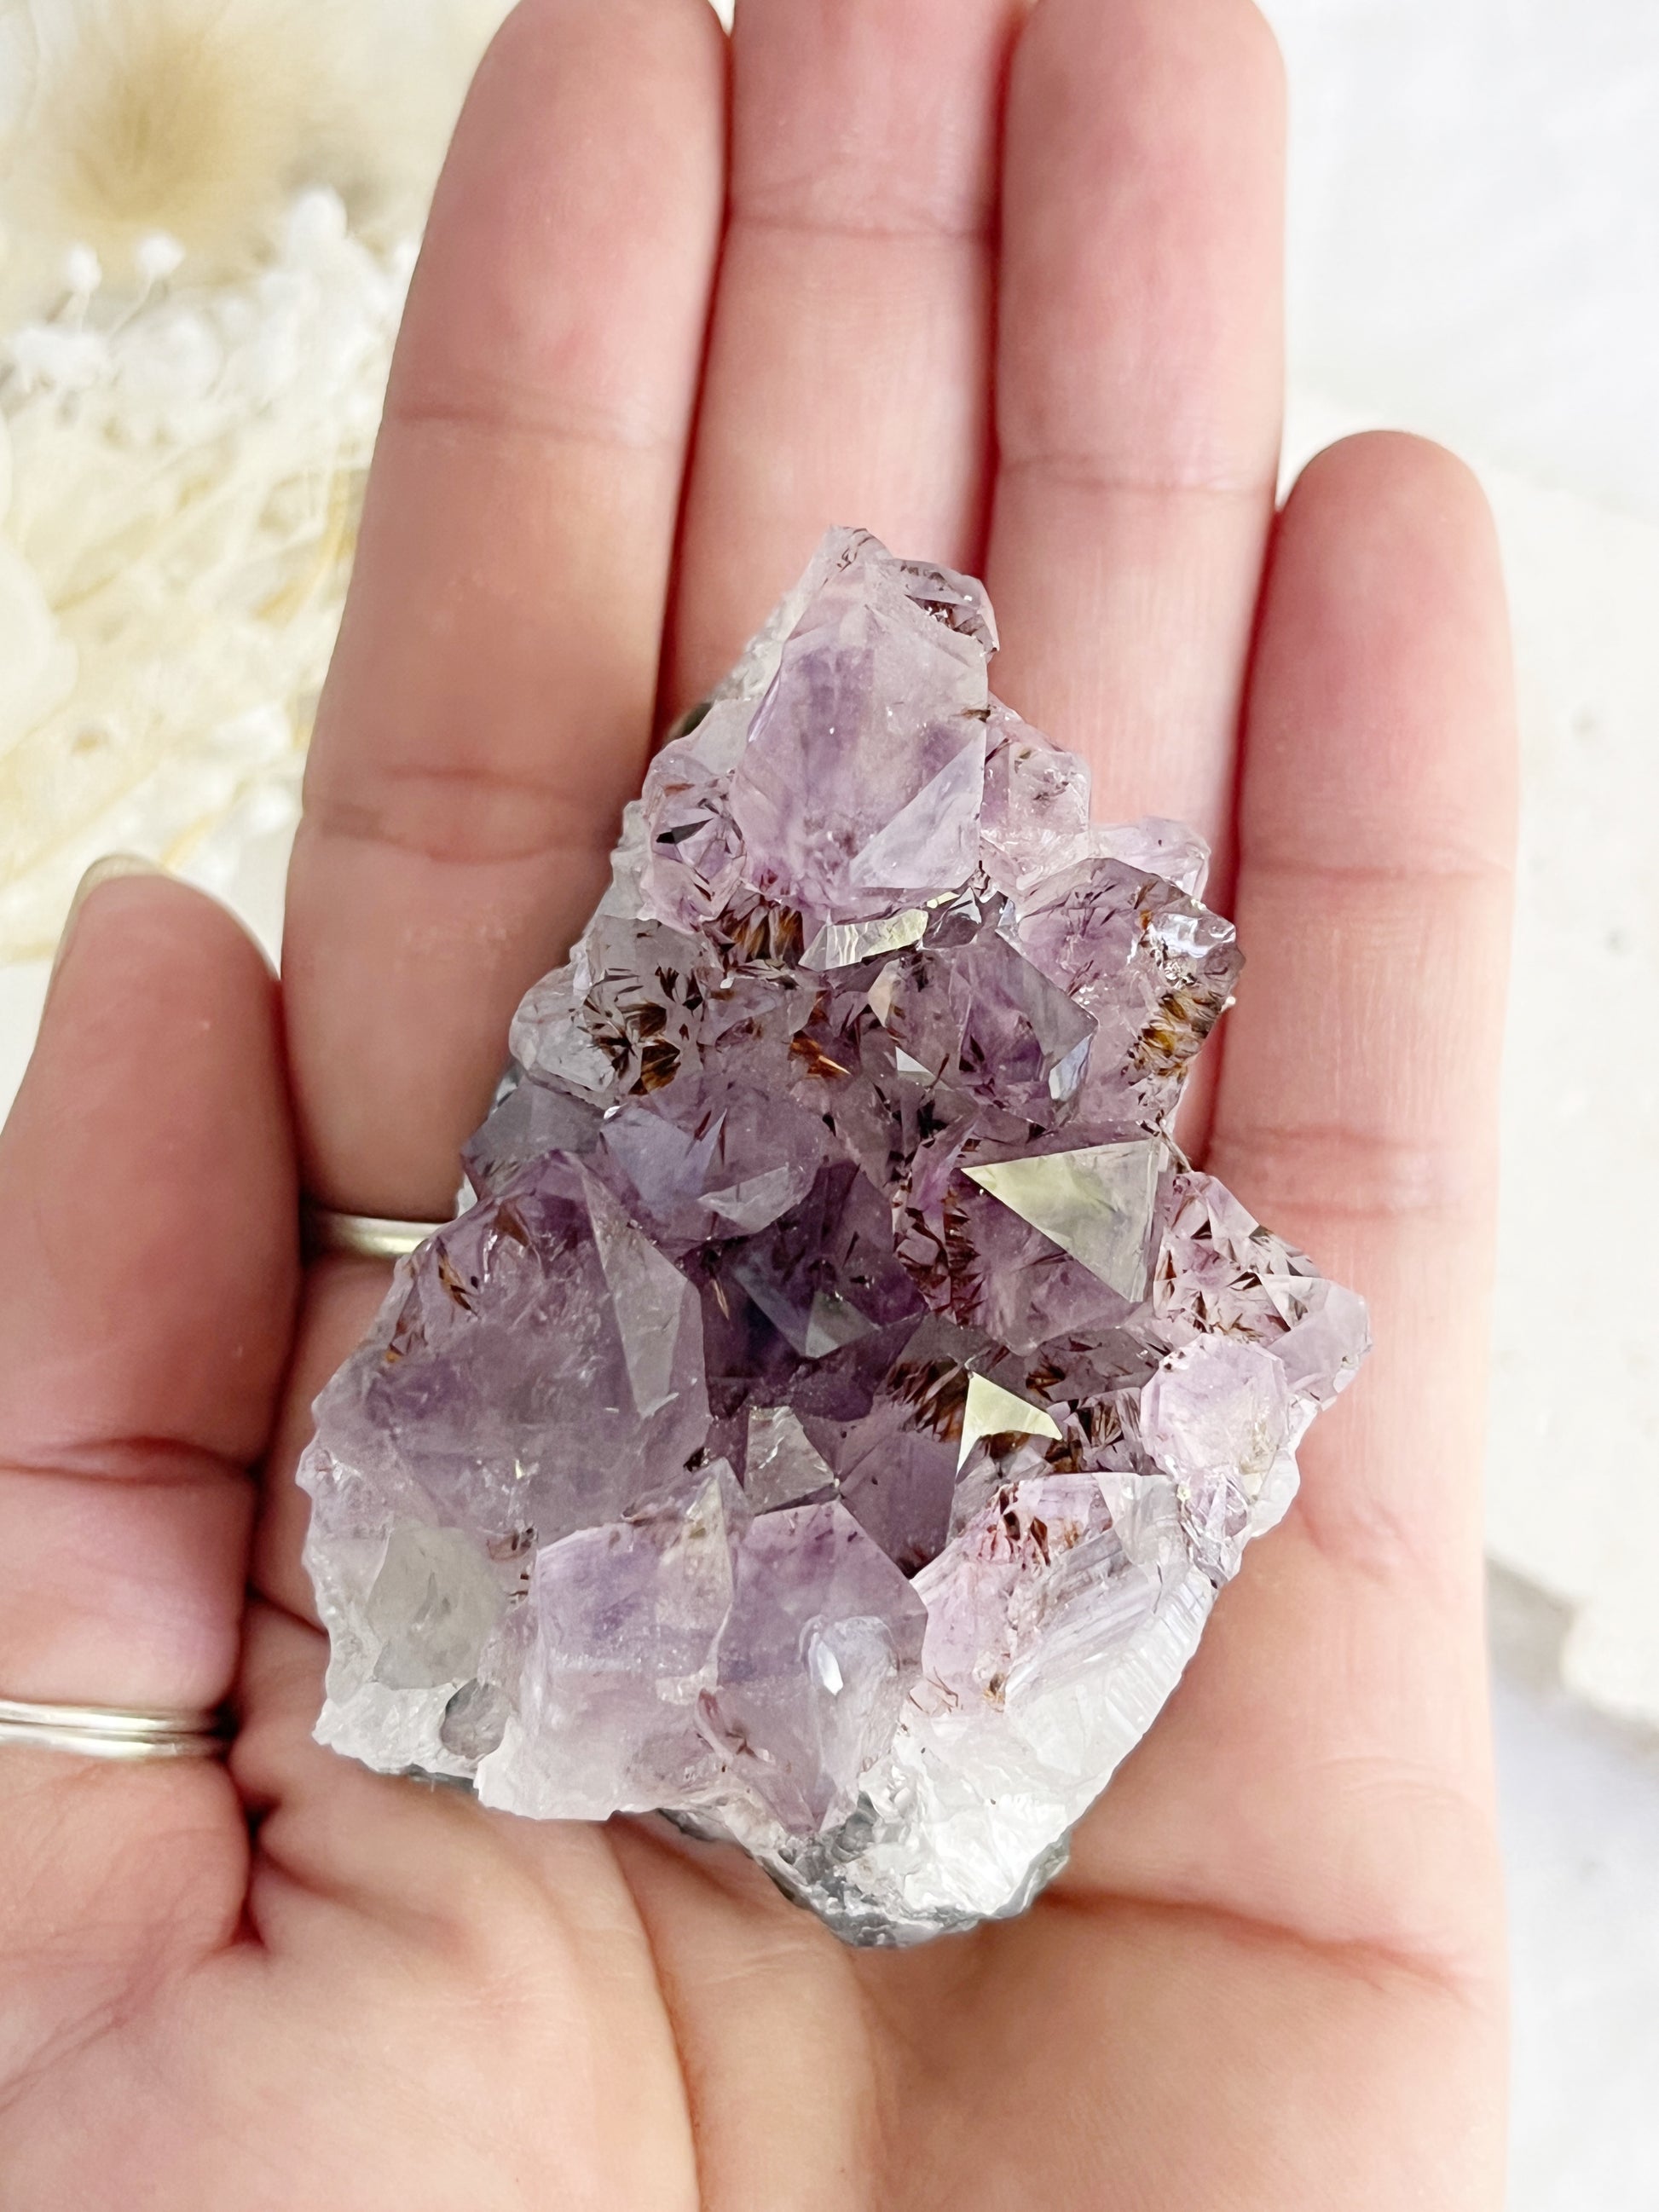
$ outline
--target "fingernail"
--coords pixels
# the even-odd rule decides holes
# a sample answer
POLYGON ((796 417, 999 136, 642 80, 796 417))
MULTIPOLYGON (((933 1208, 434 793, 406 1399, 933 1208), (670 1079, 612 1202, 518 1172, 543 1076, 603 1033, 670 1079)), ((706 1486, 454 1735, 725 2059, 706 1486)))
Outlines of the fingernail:
POLYGON ((118 852, 98 859, 87 869, 76 887, 58 939, 49 980, 55 979, 71 939, 78 916, 91 893, 105 883, 125 877, 165 876, 167 871, 142 856, 118 852))

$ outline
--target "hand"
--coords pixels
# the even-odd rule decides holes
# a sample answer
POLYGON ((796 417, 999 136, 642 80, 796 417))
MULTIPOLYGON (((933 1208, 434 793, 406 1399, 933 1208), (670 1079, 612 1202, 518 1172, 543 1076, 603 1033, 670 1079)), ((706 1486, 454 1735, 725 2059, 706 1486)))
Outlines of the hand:
POLYGON ((1044 0, 1026 22, 1012 0, 746 0, 738 15, 726 176, 726 46, 702 0, 526 0, 483 66, 445 176, 399 349, 347 618, 317 729, 292 879, 283 990, 221 910, 166 881, 106 882, 76 919, 0 1163, 0 1693, 33 1698, 239 1706, 230 1765, 120 1767, 0 1747, 0 2197, 18 2212, 690 2210, 1413 2212, 1498 2203, 1504 2012, 1482 1650, 1478 1486, 1513 769, 1504 624, 1491 527, 1468 474, 1433 447, 1372 436, 1322 455, 1274 520, 1279 390, 1281 88, 1271 41, 1246 0, 1044 0), (1309 1443, 1297 1507, 1249 1559, 1166 1714, 1079 1832, 1070 1869, 1026 1917, 899 1955, 848 1952, 734 1853, 681 1845, 650 1822, 533 1825, 352 1765, 311 1742, 325 1651, 299 1558, 305 1504, 291 1481, 312 1395, 369 1318, 384 1272, 336 1259, 299 1276, 295 1177, 337 1207, 400 1216, 441 1213, 499 1065, 510 1007, 585 917, 654 730, 720 672, 831 520, 986 574, 1006 638, 997 689, 1095 767, 1097 812, 1181 814, 1209 834, 1251 963, 1199 1115, 1201 1149, 1248 1204, 1373 1302, 1375 1359, 1309 1443))

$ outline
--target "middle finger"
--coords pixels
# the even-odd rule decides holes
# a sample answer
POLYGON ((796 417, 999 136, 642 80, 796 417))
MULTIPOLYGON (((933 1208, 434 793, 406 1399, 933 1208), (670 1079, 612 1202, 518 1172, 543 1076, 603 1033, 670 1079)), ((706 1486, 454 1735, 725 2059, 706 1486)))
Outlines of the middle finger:
POLYGON ((969 567, 977 563, 986 471, 999 111, 1007 46, 1024 7, 1015 0, 739 0, 734 24, 731 199, 686 514, 666 703, 683 708, 719 678, 831 524, 868 526, 900 553, 969 567))
POLYGON ((999 471, 986 573, 1006 641, 995 671, 998 691, 1052 736, 1091 759, 1097 817, 1116 822, 1149 812, 1184 817, 1218 846, 1218 895, 1225 898, 1225 838, 1245 659, 1273 508, 1281 398, 1282 82, 1273 37, 1250 0, 1042 0, 1021 41, 1011 79, 1004 187, 998 400, 999 471))

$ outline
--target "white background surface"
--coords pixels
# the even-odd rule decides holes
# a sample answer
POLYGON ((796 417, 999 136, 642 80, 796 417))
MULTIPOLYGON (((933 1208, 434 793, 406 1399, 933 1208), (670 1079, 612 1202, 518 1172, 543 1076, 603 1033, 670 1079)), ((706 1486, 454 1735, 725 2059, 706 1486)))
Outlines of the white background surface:
POLYGON ((1561 1706, 1558 1699, 1499 1677, 1496 1710, 1516 1992, 1511 2124, 1510 2212, 1651 2212, 1659 2203, 1659 2131, 1654 2105, 1659 2081, 1659 1917, 1655 1900, 1659 1858, 1659 1754, 1561 1706))

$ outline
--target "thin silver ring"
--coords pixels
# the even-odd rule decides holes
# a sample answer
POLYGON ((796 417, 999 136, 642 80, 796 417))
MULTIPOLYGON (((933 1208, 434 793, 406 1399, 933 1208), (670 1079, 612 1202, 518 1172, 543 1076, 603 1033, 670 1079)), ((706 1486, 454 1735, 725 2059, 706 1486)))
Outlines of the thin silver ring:
POLYGON ((106 1759, 131 1761, 223 1756, 229 1735, 221 1715, 213 1710, 119 1709, 77 1705, 36 1703, 0 1698, 0 1744, 18 1744, 106 1759))
POLYGON ((447 1223, 395 1219, 338 1212, 307 1199, 302 1208, 304 1242, 311 1253, 341 1253, 375 1259, 394 1259, 412 1252, 447 1223))

